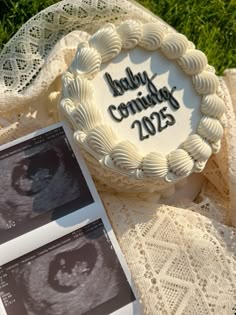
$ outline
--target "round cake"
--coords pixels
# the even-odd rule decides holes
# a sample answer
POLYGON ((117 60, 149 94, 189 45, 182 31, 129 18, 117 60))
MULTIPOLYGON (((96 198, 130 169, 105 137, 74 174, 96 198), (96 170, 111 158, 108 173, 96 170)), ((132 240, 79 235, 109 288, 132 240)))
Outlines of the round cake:
POLYGON ((183 35, 171 30, 159 22, 143 24, 138 21, 128 20, 117 26, 110 23, 105 25, 87 40, 79 45, 73 61, 62 79, 62 92, 59 106, 61 115, 69 122, 74 131, 74 138, 81 147, 93 175, 102 182, 119 190, 146 191, 160 191, 168 189, 194 172, 198 173, 202 171, 211 155, 220 151, 220 141, 223 135, 225 104, 218 94, 219 82, 213 67, 209 66, 206 55, 195 48, 193 44, 183 35))

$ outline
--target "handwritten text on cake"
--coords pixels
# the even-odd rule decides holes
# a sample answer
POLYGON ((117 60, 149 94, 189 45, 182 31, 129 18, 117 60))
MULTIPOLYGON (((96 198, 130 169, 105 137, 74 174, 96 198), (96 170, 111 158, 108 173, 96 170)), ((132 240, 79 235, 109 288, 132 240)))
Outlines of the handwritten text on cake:
MULTIPOLYGON (((138 97, 126 103, 120 103, 119 106, 111 105, 108 107, 108 111, 113 119, 117 122, 120 122, 130 116, 166 101, 174 110, 178 110, 180 106, 178 102, 173 95, 173 94, 177 87, 173 87, 171 91, 165 86, 158 90, 152 81, 156 77, 156 73, 150 78, 145 70, 141 73, 133 74, 132 70, 127 66, 126 71, 127 77, 117 80, 113 80, 110 74, 106 72, 105 75, 107 81, 110 87, 114 97, 121 96, 127 91, 137 89, 142 85, 146 85, 149 93, 143 97, 141 90, 137 95, 138 97)), ((175 124, 175 118, 170 114, 166 114, 167 106, 157 112, 153 112, 149 117, 145 116, 140 120, 136 120, 132 123, 131 128, 137 127, 139 131, 139 137, 141 141, 150 137, 150 135, 154 135, 158 132, 160 132, 169 126, 175 124)))

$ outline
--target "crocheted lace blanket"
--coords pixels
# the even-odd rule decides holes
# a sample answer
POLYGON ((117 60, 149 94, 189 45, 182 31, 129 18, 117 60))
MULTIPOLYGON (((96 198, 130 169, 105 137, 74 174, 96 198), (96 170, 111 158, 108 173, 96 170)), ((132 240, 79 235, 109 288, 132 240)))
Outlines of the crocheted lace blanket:
MULTIPOLYGON (((210 159, 203 173, 206 179, 197 200, 182 200, 171 206, 156 203, 154 196, 132 196, 107 192, 100 183, 96 183, 119 242, 127 261, 139 292, 139 296, 144 308, 145 314, 228 314, 234 314, 233 310, 236 305, 236 196, 236 122, 235 114, 236 106, 236 70, 226 70, 224 77, 220 79, 223 97, 227 108, 227 125, 220 153, 210 159)), ((0 54, 0 140, 1 144, 58 121, 56 104, 60 93, 60 75, 66 70, 72 59, 78 44, 106 22, 118 23, 129 18, 138 19, 144 22, 159 19, 135 3, 124 0, 64 0, 44 10, 28 21, 8 43, 0 54)))

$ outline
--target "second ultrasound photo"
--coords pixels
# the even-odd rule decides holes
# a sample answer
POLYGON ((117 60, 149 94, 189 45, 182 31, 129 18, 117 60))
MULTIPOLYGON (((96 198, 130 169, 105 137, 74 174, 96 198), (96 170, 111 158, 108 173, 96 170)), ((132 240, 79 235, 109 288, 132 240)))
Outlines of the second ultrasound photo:
POLYGON ((32 252, 16 259, 13 261, 4 265, 0 271, 0 295, 7 315, 107 315, 119 310, 119 314, 124 314, 124 307, 128 306, 136 300, 129 283, 123 270, 101 219, 99 219, 75 231, 32 252))

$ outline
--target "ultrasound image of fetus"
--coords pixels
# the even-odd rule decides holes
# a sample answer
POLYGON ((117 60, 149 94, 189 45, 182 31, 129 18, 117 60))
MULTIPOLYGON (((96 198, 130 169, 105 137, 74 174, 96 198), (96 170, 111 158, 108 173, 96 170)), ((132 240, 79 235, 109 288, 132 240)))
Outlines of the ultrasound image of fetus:
POLYGON ((97 251, 95 247, 92 243, 87 243, 77 250, 64 252, 59 254, 54 258, 50 264, 49 269, 49 273, 48 282, 52 288, 59 292, 66 293, 71 291, 75 289, 79 286, 83 286, 94 267, 97 259, 97 251))
POLYGON ((15 269, 13 273, 15 279, 23 298, 25 306, 29 315, 71 315, 94 314, 99 315, 109 314, 104 311, 100 312, 90 313, 93 309, 117 296, 120 290, 120 282, 124 281, 121 275, 121 268, 118 261, 105 236, 101 235, 98 239, 93 239, 82 236, 70 243, 62 246, 15 269))
MULTIPOLYGON (((52 140, 38 144, 10 155, 5 158, 0 159, 1 176, 0 181, 0 231, 9 229, 16 226, 20 223, 25 222, 39 215, 63 206, 66 212, 66 204, 78 199, 78 203, 82 200, 88 199, 89 204, 92 198, 80 168, 72 152, 69 148, 64 136, 60 136, 52 140)), ((79 204, 73 207, 79 210, 79 204)))
POLYGON ((38 193, 45 189, 50 182, 53 178, 58 170, 60 163, 59 156, 55 150, 51 148, 43 151, 38 154, 33 154, 33 156, 25 158, 22 160, 13 168, 11 182, 12 187, 22 196, 33 196, 38 193))

